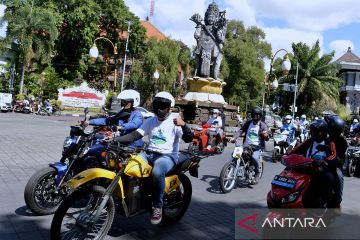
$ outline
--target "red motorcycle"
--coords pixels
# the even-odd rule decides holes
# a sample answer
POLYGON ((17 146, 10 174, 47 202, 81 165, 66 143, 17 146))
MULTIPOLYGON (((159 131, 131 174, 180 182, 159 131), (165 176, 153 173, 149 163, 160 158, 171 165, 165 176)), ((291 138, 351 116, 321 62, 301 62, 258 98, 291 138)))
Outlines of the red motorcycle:
POLYGON ((214 135, 212 141, 212 145, 210 149, 207 149, 207 145, 209 137, 208 132, 212 130, 213 132, 212 127, 209 123, 203 122, 205 123, 198 124, 201 126, 195 128, 193 141, 189 144, 188 151, 190 152, 194 152, 198 151, 202 152, 215 153, 221 154, 225 148, 227 144, 224 132, 221 133, 221 137, 218 136, 218 134, 214 135))
MULTIPOLYGON (((281 162, 287 167, 278 175, 276 175, 271 183, 272 185, 271 189, 267 196, 267 203, 269 208, 320 208, 326 210, 329 208, 334 201, 334 196, 333 191, 329 192, 322 192, 322 188, 316 187, 313 180, 315 175, 324 170, 327 166, 326 164, 318 166, 315 159, 310 158, 306 158, 300 155, 293 154, 291 155, 284 155, 281 162)), ((317 146, 317 151, 327 151, 327 146, 317 146)))

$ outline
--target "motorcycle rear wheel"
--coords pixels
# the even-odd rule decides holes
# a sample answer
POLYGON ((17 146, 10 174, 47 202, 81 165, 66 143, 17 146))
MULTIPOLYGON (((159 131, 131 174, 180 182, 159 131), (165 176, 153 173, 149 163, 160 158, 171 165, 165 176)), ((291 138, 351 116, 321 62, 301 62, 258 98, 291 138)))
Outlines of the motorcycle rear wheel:
POLYGON ((237 177, 236 175, 237 173, 235 172, 236 168, 235 162, 231 161, 227 163, 223 166, 223 167, 220 174, 219 181, 220 188, 223 193, 229 193, 235 186, 237 177))
POLYGON ((192 195, 192 187, 190 179, 185 175, 183 174, 179 176, 181 184, 178 188, 174 190, 176 192, 169 193, 168 196, 164 195, 164 203, 163 210, 162 223, 167 224, 172 224, 178 222, 186 212, 190 204, 192 195))
POLYGON ((278 149, 274 149, 272 155, 272 160, 274 163, 278 162, 281 156, 281 155, 278 149))
POLYGON ((51 240, 80 239, 89 239, 99 240, 104 238, 109 231, 113 222, 115 214, 115 203, 111 195, 98 219, 95 223, 91 223, 92 218, 98 208, 106 189, 96 185, 91 187, 79 189, 67 197, 59 207, 55 214, 51 224, 50 236, 51 240), (68 216, 70 222, 65 222, 68 216), (61 231, 68 229, 68 231, 61 231), (75 209, 72 212, 71 209, 75 209))
POLYGON ((55 189, 55 178, 57 173, 55 169, 50 166, 43 168, 36 172, 29 180, 25 188, 24 195, 24 199, 27 206, 30 210, 39 215, 49 215, 54 213, 60 204, 62 200, 62 196, 59 195, 54 192, 50 192, 55 189))

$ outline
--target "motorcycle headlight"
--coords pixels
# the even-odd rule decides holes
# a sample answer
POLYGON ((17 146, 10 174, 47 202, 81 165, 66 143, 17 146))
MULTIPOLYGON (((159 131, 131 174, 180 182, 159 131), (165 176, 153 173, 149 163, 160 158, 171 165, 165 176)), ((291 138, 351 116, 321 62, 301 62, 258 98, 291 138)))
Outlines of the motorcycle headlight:
POLYGON ((67 148, 73 143, 73 139, 69 137, 65 139, 63 144, 63 148, 67 148))
POLYGON ((282 198, 281 201, 282 204, 289 203, 295 201, 299 195, 300 191, 296 191, 296 192, 290 194, 282 198))

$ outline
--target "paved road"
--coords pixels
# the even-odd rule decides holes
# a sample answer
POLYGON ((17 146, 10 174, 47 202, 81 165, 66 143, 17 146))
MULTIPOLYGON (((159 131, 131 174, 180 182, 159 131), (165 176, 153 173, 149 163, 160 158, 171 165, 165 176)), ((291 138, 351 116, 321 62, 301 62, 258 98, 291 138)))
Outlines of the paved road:
MULTIPOLYGON (((35 216, 26 209, 23 198, 23 190, 29 178, 35 171, 51 162, 57 161, 60 157, 63 140, 68 134, 70 125, 76 123, 77 118, 61 117, 46 117, 9 113, 0 115, 0 236, 0 240, 15 239, 49 239, 49 232, 52 216, 35 216)), ((171 227, 159 226, 152 226, 149 222, 147 215, 141 215, 127 220, 118 215, 107 239, 167 239, 171 240, 178 239, 234 239, 234 216, 235 208, 250 207, 266 207, 266 195, 270 187, 270 182, 274 175, 282 170, 282 165, 266 162, 264 176, 260 183, 252 188, 238 188, 226 195, 219 193, 218 177, 223 164, 230 159, 232 147, 230 145, 222 155, 205 159, 201 163, 198 179, 191 177, 191 181, 193 185, 193 196, 191 204, 186 214, 179 223, 171 227)), ((360 180, 356 178, 346 178, 343 206, 343 212, 355 215, 360 215, 360 208, 358 190, 360 186, 360 180)), ((270 142, 266 148, 271 149, 270 142)), ((267 151, 264 155, 270 155, 267 151)))

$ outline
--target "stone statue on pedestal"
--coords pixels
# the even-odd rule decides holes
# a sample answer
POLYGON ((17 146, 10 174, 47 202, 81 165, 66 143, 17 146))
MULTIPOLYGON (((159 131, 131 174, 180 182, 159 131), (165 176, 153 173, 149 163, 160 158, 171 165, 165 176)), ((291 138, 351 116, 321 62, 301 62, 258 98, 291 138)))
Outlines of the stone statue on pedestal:
POLYGON ((219 74, 221 61, 222 61, 222 50, 225 38, 226 31, 227 27, 227 20, 225 17, 225 11, 220 12, 218 7, 215 2, 214 2, 209 5, 207 10, 205 14, 204 23, 202 17, 198 14, 193 15, 190 20, 196 23, 194 37, 197 41, 197 46, 195 51, 196 59, 196 69, 195 76, 217 79, 219 74))

